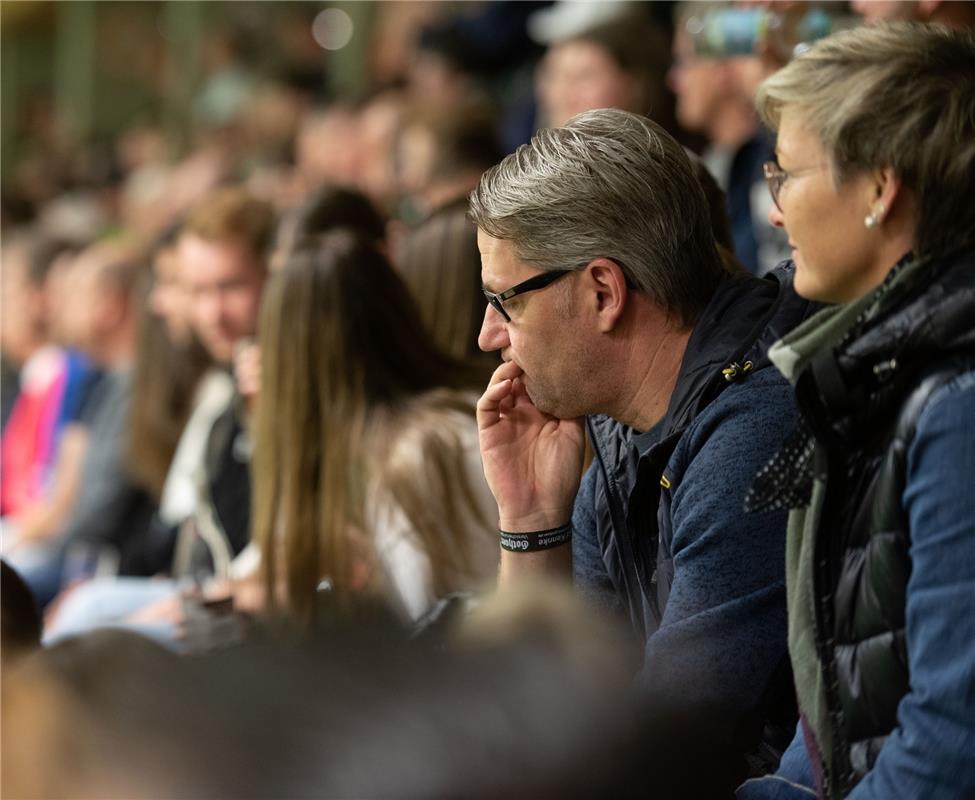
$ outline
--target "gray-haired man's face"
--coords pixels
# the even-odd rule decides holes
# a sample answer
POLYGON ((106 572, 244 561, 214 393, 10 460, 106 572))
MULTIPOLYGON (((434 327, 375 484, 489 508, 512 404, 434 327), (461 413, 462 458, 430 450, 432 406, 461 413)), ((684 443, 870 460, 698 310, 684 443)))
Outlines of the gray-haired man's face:
MULTIPOLYGON (((504 302, 504 308, 511 318, 507 320, 493 307, 487 303, 478 343, 485 352, 500 351, 503 360, 515 362, 524 372, 521 378, 532 402, 542 411, 564 419, 575 418, 588 412, 589 348, 585 347, 587 333, 576 317, 575 274, 541 290, 527 292, 504 302)), ((538 269, 517 258, 511 242, 494 238, 478 230, 478 242, 482 263, 482 285, 487 291, 497 294, 539 274, 538 269)))

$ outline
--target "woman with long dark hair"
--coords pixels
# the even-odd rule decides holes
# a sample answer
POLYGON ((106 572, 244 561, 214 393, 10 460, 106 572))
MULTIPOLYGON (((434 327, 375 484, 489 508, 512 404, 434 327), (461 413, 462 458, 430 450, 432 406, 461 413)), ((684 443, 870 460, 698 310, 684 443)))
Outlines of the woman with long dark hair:
POLYGON ((260 325, 262 375, 254 422, 253 486, 254 490, 253 539, 261 544, 264 571, 272 604, 283 585, 285 605, 302 618, 313 616, 317 587, 325 580, 341 602, 363 593, 378 594, 409 618, 418 618, 436 598, 493 576, 497 564, 496 511, 481 470, 474 413, 476 394, 486 379, 484 370, 448 358, 433 345, 406 288, 383 255, 370 243, 349 233, 334 233, 295 251, 267 287, 260 325))

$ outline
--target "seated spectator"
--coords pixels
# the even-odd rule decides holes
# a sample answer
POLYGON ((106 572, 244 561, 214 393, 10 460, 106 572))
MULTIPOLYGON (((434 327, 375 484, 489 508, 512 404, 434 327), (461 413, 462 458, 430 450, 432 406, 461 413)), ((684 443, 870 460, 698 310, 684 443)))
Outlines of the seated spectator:
MULTIPOLYGON (((129 616, 159 602, 165 604, 156 616, 150 615, 152 633, 172 644, 180 609, 176 578, 217 576, 225 594, 232 561, 244 551, 250 539, 250 443, 245 424, 246 410, 229 371, 235 350, 255 332, 274 220, 271 206, 231 187, 203 199, 180 231, 177 247, 178 281, 188 297, 186 309, 166 312, 175 315, 188 312, 192 329, 215 364, 201 379, 193 400, 193 407, 180 438, 163 485, 158 514, 141 544, 138 575, 169 574, 174 580, 122 579, 92 582, 67 597, 46 631, 51 640, 103 625, 129 625, 129 616)), ((184 327, 172 319, 169 329, 184 327)))
POLYGON ((311 110, 302 117, 295 138, 295 166, 293 180, 298 197, 306 195, 320 185, 354 186, 360 170, 359 141, 359 120, 356 110, 344 103, 335 102, 321 108, 311 110))
POLYGON ((704 135, 709 142, 703 156, 706 165, 727 195, 736 255, 749 271, 762 275, 790 255, 785 236, 767 222, 770 201, 764 185, 762 164, 772 156, 774 144, 772 137, 761 126, 752 104, 753 86, 751 75, 758 67, 758 58, 752 57, 708 58, 698 54, 687 26, 703 6, 689 2, 679 13, 673 48, 674 61, 668 78, 676 96, 676 114, 678 122, 687 130, 704 135))
POLYGON ((254 539, 260 543, 269 600, 276 606, 282 578, 285 607, 301 619, 314 619, 316 588, 325 580, 342 603, 361 595, 379 594, 411 621, 423 614, 436 598, 453 591, 475 588, 496 571, 497 555, 492 504, 480 467, 473 417, 474 390, 484 378, 483 370, 461 364, 437 351, 423 328, 407 291, 380 251, 349 234, 332 234, 316 246, 299 249, 270 282, 261 317, 262 379, 255 415, 254 486, 254 539))
POLYGON ((560 25, 552 12, 557 11, 567 17, 585 4, 565 3, 540 13, 533 28, 536 38, 549 47, 536 75, 539 107, 538 127, 559 127, 581 112, 601 108, 615 108, 649 116, 674 135, 679 134, 674 118, 674 100, 666 85, 668 37, 666 32, 636 3, 599 3, 607 9, 593 8, 589 20, 582 18, 560 25))
POLYGON ((475 187, 482 172, 502 156, 496 132, 497 118, 490 106, 483 103, 466 102, 452 108, 437 108, 427 105, 418 106, 407 115, 399 132, 394 151, 400 190, 410 207, 405 217, 421 220, 465 196, 475 187))
POLYGON ((132 479, 150 494, 156 504, 161 501, 167 478, 179 441, 194 405, 201 379, 209 366, 209 358, 190 328, 188 297, 180 279, 176 248, 180 228, 174 227, 157 244, 152 257, 152 272, 143 276, 137 291, 145 299, 141 305, 132 394, 126 433, 125 467, 132 479))
POLYGON ((71 246, 38 232, 29 231, 13 234, 3 247, 3 315, 2 345, 4 362, 16 366, 15 381, 19 388, 10 401, 10 426, 4 425, 2 444, 2 486, 0 490, 0 506, 5 519, 5 551, 14 544, 47 539, 62 521, 75 498, 87 432, 78 419, 98 376, 86 357, 67 346, 58 324, 62 314, 62 304, 70 301, 62 288, 70 276, 71 246))
POLYGON ((143 261, 143 252, 133 241, 107 238, 84 250, 71 268, 70 302, 64 303, 60 320, 71 337, 105 373, 86 404, 85 419, 89 434, 81 467, 82 481, 66 516, 47 538, 13 553, 13 566, 18 567, 42 604, 48 602, 58 590, 69 550, 85 550, 94 562, 98 554, 111 553, 122 571, 129 568, 133 545, 146 526, 153 507, 150 500, 130 482, 123 468, 124 430, 131 394, 131 378, 134 358, 137 310, 134 285, 143 261))
POLYGON ((357 139, 356 143, 358 151, 355 186, 366 195, 384 215, 391 216, 399 201, 394 164, 394 144, 407 108, 407 97, 404 89, 395 85, 380 89, 362 101, 358 111, 357 139))
POLYGON ((494 117, 485 108, 463 107, 455 110, 417 112, 410 118, 400 136, 398 153, 402 185, 415 211, 423 217, 417 226, 407 234, 398 252, 395 262, 417 305, 424 323, 438 347, 456 358, 466 359, 481 356, 476 343, 483 303, 480 285, 480 260, 476 242, 476 229, 467 216, 467 195, 476 185, 482 172, 500 157, 494 126, 494 117))
POLYGON ((274 270, 283 265, 292 251, 306 239, 314 238, 337 228, 355 231, 378 246, 385 246, 385 221, 373 204, 366 196, 356 190, 328 184, 320 186, 308 193, 299 205, 284 214, 278 224, 270 266, 274 270))
POLYGON ((763 83, 756 102, 763 117, 778 132, 777 161, 766 166, 774 207, 769 220, 785 229, 795 249, 796 289, 802 296, 834 304, 773 345, 769 357, 794 386, 804 423, 758 477, 749 499, 750 508, 791 508, 788 533, 789 641, 802 722, 776 777, 742 786, 739 797, 920 798, 935 800, 975 796, 975 496, 975 204, 975 35, 938 26, 901 23, 864 27, 823 39, 763 83))
MULTIPOLYGON (((650 119, 626 111, 604 109, 579 115, 563 128, 541 130, 527 147, 486 172, 471 199, 487 300, 479 344, 504 358, 478 405, 481 451, 487 478, 498 503, 502 548, 499 584, 502 589, 544 572, 570 577, 592 601, 628 619, 637 640, 646 648, 640 683, 651 698, 688 720, 689 748, 706 741, 725 755, 712 768, 721 772, 727 794, 747 771, 774 767, 794 716, 786 646, 784 567, 785 514, 742 515, 739 505, 755 471, 781 444, 797 419, 788 387, 764 356, 770 340, 802 319, 809 306, 792 292, 790 270, 778 270, 767 280, 729 272, 717 251, 707 200, 683 148, 650 119), (586 439, 596 455, 581 482, 586 439)), ((688 790, 702 775, 688 774, 688 790)))
MULTIPOLYGON (((271 254, 269 265, 272 270, 281 269, 293 251, 301 245, 337 228, 353 231, 383 251, 387 251, 386 222, 367 196, 354 189, 325 184, 310 192, 299 205, 285 213, 277 226, 274 248, 271 254)), ((260 350, 256 343, 249 343, 238 349, 234 362, 234 371, 239 391, 248 404, 252 404, 260 389, 260 373, 261 367, 260 350)))

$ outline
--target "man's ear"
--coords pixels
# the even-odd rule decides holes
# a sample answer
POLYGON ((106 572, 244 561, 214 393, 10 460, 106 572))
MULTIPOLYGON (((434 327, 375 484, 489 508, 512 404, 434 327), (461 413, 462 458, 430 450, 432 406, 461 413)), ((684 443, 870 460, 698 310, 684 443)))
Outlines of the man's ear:
POLYGON ((585 269, 585 278, 598 322, 600 332, 607 333, 611 331, 617 326, 625 308, 629 290, 625 276, 620 266, 615 262, 607 258, 596 258, 585 269))

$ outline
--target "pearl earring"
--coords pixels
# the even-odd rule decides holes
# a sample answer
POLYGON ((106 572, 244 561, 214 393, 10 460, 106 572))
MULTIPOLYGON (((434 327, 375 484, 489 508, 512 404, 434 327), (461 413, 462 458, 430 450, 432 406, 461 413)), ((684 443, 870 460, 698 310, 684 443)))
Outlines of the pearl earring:
POLYGON ((876 227, 886 213, 886 209, 883 203, 878 203, 864 219, 864 226, 871 229, 876 227))

